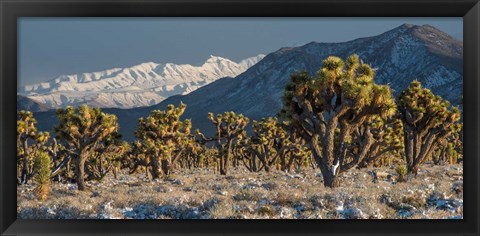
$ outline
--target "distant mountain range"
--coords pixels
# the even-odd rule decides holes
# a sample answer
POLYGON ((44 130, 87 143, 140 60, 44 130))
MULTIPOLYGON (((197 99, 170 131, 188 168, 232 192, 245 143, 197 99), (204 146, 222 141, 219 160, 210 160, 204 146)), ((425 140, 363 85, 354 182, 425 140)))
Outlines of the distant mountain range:
POLYGON ((173 95, 189 93, 220 78, 229 76, 233 77, 238 75, 262 59, 265 55, 261 54, 238 62, 238 63, 225 58, 212 56, 200 66, 195 66, 187 64, 179 65, 171 63, 161 64, 150 62, 126 68, 116 68, 97 72, 60 76, 50 81, 21 87, 18 92, 21 96, 26 97, 51 109, 63 107, 68 105, 77 106, 81 104, 87 104, 91 106, 105 108, 130 108, 154 105, 173 95))
POLYGON ((48 111, 49 109, 45 104, 39 103, 33 100, 23 96, 19 95, 17 95, 17 110, 26 110, 38 112, 43 111, 48 111))
MULTIPOLYGON (((457 40, 445 33, 429 25, 420 26, 406 24, 374 37, 362 38, 347 42, 337 43, 322 43, 314 42, 298 47, 282 48, 270 54, 238 76, 219 79, 185 95, 172 96, 154 106, 134 108, 126 110, 120 109, 103 109, 107 112, 116 114, 119 118, 121 132, 127 140, 132 140, 138 117, 146 117, 152 110, 163 109, 169 104, 177 105, 182 102, 188 105, 183 118, 191 118, 194 128, 199 128, 208 133, 213 133, 213 128, 207 118, 207 112, 220 113, 227 111, 234 111, 256 120, 269 116, 275 116, 281 107, 281 98, 285 85, 289 80, 290 74, 296 71, 305 70, 313 74, 320 68, 322 60, 328 56, 335 55, 344 58, 353 53, 357 53, 363 61, 376 68, 376 82, 382 84, 389 84, 396 95, 406 87, 412 80, 417 79, 426 87, 431 89, 434 93, 448 99, 453 105, 461 105, 463 93, 463 42, 457 40)), ((52 126, 52 121, 56 121, 54 112, 39 112, 35 114, 39 123, 39 129, 50 130, 52 126)))

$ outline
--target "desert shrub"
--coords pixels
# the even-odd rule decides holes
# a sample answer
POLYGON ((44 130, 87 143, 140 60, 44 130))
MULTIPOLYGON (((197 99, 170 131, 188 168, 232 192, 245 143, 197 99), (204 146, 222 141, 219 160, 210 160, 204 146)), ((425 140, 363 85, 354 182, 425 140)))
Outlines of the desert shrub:
POLYGON ((52 163, 50 157, 47 152, 43 151, 39 151, 36 156, 34 166, 35 170, 34 175, 34 179, 38 185, 35 191, 38 199, 42 201, 46 200, 49 194, 50 188, 50 180, 52 167, 52 163))
POLYGON ((407 168, 403 165, 398 165, 396 169, 395 170, 399 177, 398 178, 398 182, 404 182, 406 181, 405 177, 407 173, 407 168))

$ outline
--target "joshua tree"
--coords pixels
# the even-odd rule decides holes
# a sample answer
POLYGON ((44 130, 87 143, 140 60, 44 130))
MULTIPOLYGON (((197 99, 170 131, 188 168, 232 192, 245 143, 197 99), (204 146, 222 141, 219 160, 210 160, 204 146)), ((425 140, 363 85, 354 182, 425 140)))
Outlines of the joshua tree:
POLYGON ((192 135, 189 140, 185 144, 183 153, 179 163, 180 164, 182 168, 187 168, 189 169, 203 167, 205 163, 205 158, 209 158, 205 156, 208 147, 205 146, 195 141, 195 135, 192 135))
POLYGON ((54 181, 60 181, 64 178, 65 179, 71 179, 75 176, 71 172, 71 162, 72 156, 69 150, 65 148, 62 144, 58 143, 56 138, 53 138, 50 146, 48 150, 50 154, 53 159, 54 167, 52 171, 52 176, 54 179, 54 181))
POLYGON ((299 171, 302 166, 307 165, 312 155, 311 150, 305 145, 305 141, 297 138, 296 139, 295 135, 289 135, 288 139, 284 140, 284 145, 288 146, 285 150, 284 155, 280 155, 280 161, 279 166, 282 171, 288 172, 292 171, 292 168, 295 167, 295 171, 299 171))
POLYGON ((276 118, 269 118, 267 119, 263 119, 259 122, 255 121, 254 120, 252 125, 253 129, 253 136, 251 139, 251 145, 254 155, 261 161, 266 172, 269 172, 270 168, 279 158, 279 156, 283 155, 287 145, 284 145, 284 141, 287 137, 287 132, 281 126, 276 118))
POLYGON ((207 138, 198 130, 195 131, 197 136, 201 139, 201 142, 207 142, 214 141, 219 153, 218 163, 219 171, 221 175, 226 175, 228 170, 229 161, 233 159, 234 147, 235 143, 242 139, 246 137, 245 127, 248 125, 249 119, 241 114, 239 116, 233 112, 225 112, 224 115, 220 114, 214 117, 213 113, 208 113, 208 118, 216 128, 215 138, 207 138))
POLYGON ((269 172, 271 168, 275 163, 279 163, 281 167, 280 168, 285 171, 289 171, 294 163, 299 161, 301 166, 302 161, 311 153, 305 149, 301 143, 295 142, 297 140, 291 137, 287 132, 283 124, 279 122, 277 118, 270 118, 263 119, 259 122, 253 120, 253 136, 248 140, 246 152, 251 155, 243 155, 248 159, 249 169, 254 172, 256 168, 256 160, 260 161, 261 165, 259 170, 263 168, 267 172, 269 172))
POLYGON ((150 161, 150 157, 147 153, 147 146, 143 144, 144 143, 137 140, 132 143, 132 147, 128 154, 128 165, 130 170, 130 174, 132 174, 136 172, 141 165, 145 168, 145 174, 147 179, 149 179, 149 167, 151 169, 152 163, 150 161))
POLYGON ((366 158, 371 146, 374 142, 371 123, 375 117, 379 116, 386 119, 392 116, 395 112, 395 104, 389 86, 378 85, 374 83, 374 70, 368 65, 359 61, 358 55, 351 55, 344 61, 337 57, 331 56, 325 59, 321 68, 314 77, 305 72, 296 73, 291 76, 291 81, 286 87, 283 99, 284 106, 281 112, 294 130, 310 145, 315 160, 322 173, 325 186, 330 187, 338 186, 337 177, 339 173, 355 166, 366 158), (364 124, 365 130, 357 139, 363 149, 357 153, 351 153, 347 163, 348 146, 351 141, 351 133, 364 124))
POLYGON ((109 135, 94 149, 92 154, 86 163, 88 179, 102 180, 110 171, 113 171, 116 178, 116 172, 115 170, 119 163, 122 155, 126 152, 126 148, 125 144, 120 141, 121 135, 117 133, 114 133, 109 135))
POLYGON ((140 140, 140 144, 144 147, 145 155, 149 156, 149 162, 152 168, 151 173, 153 178, 160 178, 162 171, 166 178, 170 173, 175 163, 179 158, 183 152, 183 148, 190 140, 191 121, 187 119, 183 121, 180 120, 180 116, 185 112, 186 105, 182 103, 176 108, 170 104, 165 111, 156 110, 151 113, 146 119, 142 118, 139 119, 137 131, 135 132, 135 136, 140 140))
POLYGON ((451 164, 456 164, 463 155, 463 143, 462 139, 463 131, 463 123, 459 123, 455 128, 452 133, 442 140, 439 140, 439 142, 432 154, 432 160, 436 165, 448 163, 451 164))
POLYGON ((235 150, 234 148, 235 154, 244 165, 247 169, 248 171, 253 172, 257 172, 262 170, 263 166, 261 166, 261 162, 258 159, 256 154, 255 156, 253 149, 251 145, 252 142, 250 137, 247 137, 237 141, 237 144, 235 150))
POLYGON ((461 124, 459 124, 460 116, 460 110, 455 107, 451 107, 449 102, 444 100, 440 96, 436 96, 428 89, 422 88, 421 83, 415 80, 410 84, 408 88, 400 94, 398 101, 400 113, 404 128, 404 142, 407 165, 407 173, 416 175, 418 170, 418 166, 426 161, 432 154, 436 147, 446 139, 452 133, 461 129, 461 124))
POLYGON ((45 151, 38 151, 35 159, 34 166, 35 171, 34 175, 34 179, 38 185, 35 191, 39 200, 43 201, 47 199, 49 193, 52 164, 49 154, 45 151))
POLYGON ((59 123, 54 129, 58 139, 65 143, 65 148, 75 161, 76 180, 79 190, 84 191, 85 189, 85 162, 94 152, 97 147, 110 135, 117 132, 118 128, 117 117, 114 115, 104 113, 98 108, 93 109, 85 105, 80 105, 77 110, 70 106, 64 109, 57 109, 57 116, 59 123))
MULTIPOLYGON (((394 118, 392 118, 385 120, 378 116, 373 118, 371 123, 362 126, 355 130, 352 136, 354 140, 357 137, 361 136, 362 131, 364 131, 366 126, 370 126, 370 132, 372 133, 374 140, 367 155, 359 165, 361 167, 371 166, 386 162, 387 159, 391 160, 390 158, 386 158, 387 154, 398 157, 400 160, 401 152, 403 149, 403 128, 401 120, 394 118)), ((353 150, 350 151, 359 152, 362 148, 359 142, 352 141, 353 150)))
POLYGON ((17 113, 17 156, 22 160, 22 164, 21 177, 20 183, 26 184, 31 175, 31 171, 29 170, 30 162, 30 158, 31 152, 30 154, 29 140, 34 140, 37 135, 37 130, 35 126, 36 122, 35 118, 33 116, 32 112, 28 111, 23 111, 23 110, 17 113))

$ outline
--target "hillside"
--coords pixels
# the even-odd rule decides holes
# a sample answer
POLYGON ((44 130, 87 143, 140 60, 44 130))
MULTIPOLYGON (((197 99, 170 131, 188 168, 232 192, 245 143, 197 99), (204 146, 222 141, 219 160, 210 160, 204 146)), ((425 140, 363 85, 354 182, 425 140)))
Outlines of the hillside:
POLYGON ((85 104, 96 107, 107 108, 130 108, 154 105, 173 95, 189 93, 220 78, 238 75, 262 59, 264 55, 260 54, 243 60, 238 63, 222 57, 211 56, 202 64, 198 66, 186 64, 181 65, 170 63, 161 64, 149 62, 125 68, 115 68, 103 71, 70 75, 63 75, 47 82, 20 87, 18 93, 38 103, 44 104, 50 109, 63 108, 69 105, 74 106, 85 104))
MULTIPOLYGON (((323 43, 313 42, 299 47, 287 48, 282 48, 270 54, 241 74, 234 78, 230 77, 219 79, 186 95, 179 95, 170 97, 155 106, 137 108, 125 110, 117 109, 105 109, 106 112, 116 114, 119 118, 122 133, 127 140, 132 140, 138 117, 146 117, 152 110, 163 109, 169 104, 177 105, 182 102, 188 105, 183 117, 192 119, 194 128, 200 128, 208 134, 212 131, 212 126, 207 119, 207 112, 220 113, 227 111, 235 111, 255 120, 269 116, 275 116, 281 107, 281 99, 285 85, 289 80, 290 74, 296 71, 305 70, 313 75, 320 67, 323 59, 332 54, 344 58, 353 53, 357 53, 363 61, 376 68, 376 82, 380 84, 389 84, 394 91, 395 95, 404 89, 412 80, 416 79, 436 94, 445 98, 455 105, 460 105, 463 94, 463 42, 457 40, 445 33, 429 25, 418 26, 406 24, 374 37, 362 38, 347 42, 337 43, 323 43)), ((40 129, 50 130, 52 126, 50 122, 55 119, 53 112, 36 113, 40 129)))

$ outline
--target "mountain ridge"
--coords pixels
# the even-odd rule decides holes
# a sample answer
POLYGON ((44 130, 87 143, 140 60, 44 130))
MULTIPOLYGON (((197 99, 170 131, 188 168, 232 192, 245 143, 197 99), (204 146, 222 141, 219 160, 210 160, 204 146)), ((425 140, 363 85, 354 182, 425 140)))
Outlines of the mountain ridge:
MULTIPOLYGON (((164 110, 168 104, 178 105, 181 101, 188 105, 182 119, 192 119, 193 128, 199 128, 205 133, 210 135, 213 131, 213 127, 207 117, 207 112, 220 113, 231 111, 241 113, 253 120, 257 120, 269 116, 275 116, 281 107, 281 96, 291 73, 304 70, 313 75, 321 66, 323 60, 328 56, 333 55, 345 58, 350 54, 357 53, 363 61, 376 68, 375 82, 379 84, 388 84, 392 87, 395 96, 407 86, 412 80, 417 79, 426 87, 448 100, 454 105, 461 105, 463 90, 463 43, 430 26, 403 25, 379 35, 340 43, 321 43, 313 42, 297 47, 285 47, 269 54, 260 61, 238 76, 219 79, 188 94, 171 96, 160 103, 152 106, 125 110, 117 109, 103 109, 107 112, 115 114, 119 117, 120 131, 127 140, 132 140, 138 117, 147 117, 152 110, 164 110)), ((37 120, 55 119, 51 113, 48 118, 42 118, 37 120)), ((39 114, 45 116, 48 112, 39 114)))
MULTIPOLYGON (((229 81, 228 85, 222 84, 222 93, 214 94, 210 91, 220 90, 211 87, 209 92, 205 92, 201 89, 184 96, 171 97, 152 107, 151 110, 158 109, 164 109, 169 103, 177 105, 181 102, 187 104, 185 118, 191 118, 198 127, 210 127, 206 116, 207 110, 216 113, 233 110, 253 119, 269 116, 274 116, 281 107, 281 97, 290 74, 303 69, 313 75, 321 66, 322 60, 328 56, 333 55, 345 58, 350 54, 357 53, 363 61, 377 68, 375 81, 380 84, 389 84, 394 91, 395 96, 407 86, 414 79, 420 80, 424 86, 431 89, 437 94, 447 99, 454 105, 460 105, 463 87, 463 43, 430 26, 403 25, 379 35, 340 43, 320 43, 312 42, 299 47, 289 48, 283 48, 269 54, 261 61, 244 73, 229 81), (445 53, 439 55, 438 51, 449 47, 453 53, 452 57, 445 58, 445 53), (427 36, 431 34, 439 36, 434 40, 425 40, 418 35, 427 36), (441 44, 436 48, 432 48, 432 41, 441 44), (203 96, 202 104, 197 101, 203 96)), ((218 82, 211 85, 215 87, 218 82)))
POLYGON ((233 77, 243 72, 263 58, 263 53, 253 57, 247 58, 237 63, 229 59, 211 55, 202 65, 194 66, 187 64, 161 63, 147 62, 124 68, 114 68, 101 71, 60 76, 46 82, 20 87, 18 93, 21 95, 37 102, 42 103, 51 109, 63 107, 70 105, 76 106, 83 104, 105 108, 113 107, 118 108, 129 108, 153 105, 158 103, 170 96, 178 94, 186 94, 220 78, 228 76, 233 77))

